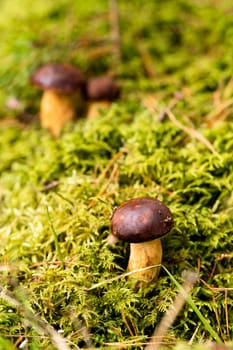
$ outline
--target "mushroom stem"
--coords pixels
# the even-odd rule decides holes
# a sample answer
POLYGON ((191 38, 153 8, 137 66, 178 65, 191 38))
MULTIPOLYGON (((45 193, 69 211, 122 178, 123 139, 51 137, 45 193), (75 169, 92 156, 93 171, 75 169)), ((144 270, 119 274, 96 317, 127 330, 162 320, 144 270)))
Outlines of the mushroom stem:
MULTIPOLYGON (((160 238, 141 243, 130 243, 130 253, 128 265, 128 270, 129 272, 147 267, 154 265, 158 265, 161 264, 162 258, 162 246, 160 238)), ((145 270, 136 272, 133 275, 137 281, 135 287, 142 287, 148 285, 156 279, 159 274, 160 266, 159 266, 145 270)))
POLYGON ((52 134, 56 137, 60 135, 61 131, 66 123, 74 119, 76 112, 74 104, 74 94, 70 95, 57 92, 53 90, 46 90, 43 94, 41 101, 40 108, 40 116, 41 126, 44 128, 49 129, 52 134))
POLYGON ((101 100, 103 101, 93 101, 89 102, 88 106, 87 119, 93 119, 99 117, 101 109, 105 109, 105 110, 109 107, 111 103, 110 102, 106 100, 101 100))

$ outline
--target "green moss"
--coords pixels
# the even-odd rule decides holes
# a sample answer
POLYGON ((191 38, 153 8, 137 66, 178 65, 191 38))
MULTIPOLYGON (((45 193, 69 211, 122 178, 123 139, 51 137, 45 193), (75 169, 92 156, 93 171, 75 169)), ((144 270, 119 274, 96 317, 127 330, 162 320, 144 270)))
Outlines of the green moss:
MULTIPOLYGON (((3 37, 1 55, 0 132, 0 262, 1 284, 27 301, 34 313, 44 319, 57 330, 61 330, 72 348, 100 347, 141 349, 174 299, 178 290, 163 268, 157 283, 144 290, 132 291, 129 281, 122 276, 126 269, 129 251, 128 244, 108 245, 109 223, 113 208, 127 199, 140 196, 156 197, 166 203, 174 214, 175 227, 163 240, 164 255, 163 264, 179 283, 183 269, 199 270, 200 279, 192 291, 192 299, 223 342, 230 342, 233 334, 232 262, 233 254, 232 230, 233 180, 232 104, 217 113, 218 108, 232 97, 231 80, 231 3, 227 0, 213 6, 211 1, 170 1, 160 2, 148 1, 120 2, 122 49, 122 61, 116 72, 122 88, 122 97, 96 120, 81 119, 67 126, 59 139, 54 139, 35 122, 25 125, 17 121, 27 114, 34 116, 38 108, 40 93, 30 87, 28 80, 33 69, 44 62, 65 60, 78 64, 88 76, 114 70, 111 52, 94 59, 90 52, 99 47, 99 40, 109 34, 108 1, 88 1, 84 4, 67 4, 64 0, 35 2, 11 0, 11 7, 6 0, 1 3, 0 27, 3 37), (184 132, 166 117, 161 121, 161 116, 178 91, 183 95, 172 110, 179 121, 202 134, 214 146, 214 154, 191 133, 184 132), (149 78, 138 44, 143 39, 157 78, 149 78), (18 98, 23 107, 20 111, 7 108, 6 103, 10 95, 18 98), (9 116, 16 122, 9 124, 9 116), (88 42, 82 46, 84 38, 88 42)), ((0 339, 0 347, 10 348, 21 337, 26 337, 30 349, 55 349, 48 336, 43 337, 26 322, 24 312, 1 299, 0 306, 0 336, 7 337, 9 344, 0 339)), ((195 334, 194 343, 206 341, 212 338, 191 307, 186 305, 170 330, 166 342, 171 346, 179 340, 188 341, 195 334)), ((182 349, 184 342, 178 342, 177 349, 182 349)))

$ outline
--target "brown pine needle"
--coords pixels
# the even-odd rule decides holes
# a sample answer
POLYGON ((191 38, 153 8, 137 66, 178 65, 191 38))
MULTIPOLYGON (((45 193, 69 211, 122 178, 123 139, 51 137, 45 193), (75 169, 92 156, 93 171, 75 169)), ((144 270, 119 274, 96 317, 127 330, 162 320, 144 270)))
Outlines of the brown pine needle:
POLYGON ((210 142, 200 133, 196 130, 186 126, 179 122, 175 116, 169 108, 168 107, 165 111, 165 112, 172 123, 177 127, 192 137, 197 139, 207 147, 213 154, 218 155, 217 151, 214 148, 210 142))
POLYGON ((222 113, 225 109, 233 105, 233 98, 229 99, 225 101, 218 105, 216 109, 208 114, 205 118, 207 120, 215 119, 218 115, 222 113))
POLYGON ((226 289, 225 294, 225 310, 226 326, 226 330, 228 338, 229 340, 230 338, 229 322, 228 304, 228 294, 226 289))
POLYGON ((139 42, 138 40, 138 49, 141 56, 141 57, 146 75, 150 78, 155 79, 157 75, 154 66, 154 64, 150 55, 145 45, 144 40, 140 40, 139 42))
POLYGON ((97 197, 102 196, 103 194, 107 189, 110 184, 118 173, 118 170, 119 168, 117 163, 115 163, 113 167, 113 169, 110 175, 108 180, 101 189, 97 195, 97 197))
POLYGON ((233 291, 233 288, 229 287, 213 287, 211 286, 206 282, 202 279, 200 279, 200 283, 201 282, 208 288, 212 291, 221 292, 226 292, 233 291))
POLYGON ((96 181, 96 184, 98 184, 106 177, 108 172, 113 165, 114 167, 115 162, 123 155, 126 153, 126 150, 122 150, 122 151, 117 152, 112 158, 106 166, 102 172, 99 176, 96 181))
MULTIPOLYGON (((103 195, 107 190, 107 189, 111 183, 114 179, 115 178, 117 178, 118 174, 119 167, 117 163, 116 162, 113 166, 113 169, 111 173, 107 182, 102 186, 100 190, 96 196, 97 198, 103 196, 103 195)), ((96 199, 95 198, 89 203, 88 207, 89 209, 96 203, 96 199)))

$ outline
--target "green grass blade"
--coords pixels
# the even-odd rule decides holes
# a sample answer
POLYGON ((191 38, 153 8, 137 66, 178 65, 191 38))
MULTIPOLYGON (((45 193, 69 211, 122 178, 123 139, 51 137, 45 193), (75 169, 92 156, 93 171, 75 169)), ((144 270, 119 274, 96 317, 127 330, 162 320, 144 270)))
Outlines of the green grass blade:
POLYGON ((62 268, 64 268, 65 264, 64 263, 64 258, 61 251, 59 243, 57 234, 53 225, 49 211, 48 206, 46 208, 48 218, 52 233, 53 233, 54 238, 55 246, 59 259, 61 263, 62 268))

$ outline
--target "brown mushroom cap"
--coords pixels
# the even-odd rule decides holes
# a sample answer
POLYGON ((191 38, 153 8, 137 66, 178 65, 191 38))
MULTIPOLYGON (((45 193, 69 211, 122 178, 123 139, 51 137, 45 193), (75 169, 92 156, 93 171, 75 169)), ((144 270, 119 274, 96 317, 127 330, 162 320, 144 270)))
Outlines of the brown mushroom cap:
POLYGON ((107 76, 99 76, 101 77, 90 78, 87 83, 85 96, 87 100, 91 100, 96 101, 103 100, 112 101, 118 98, 120 93, 120 90, 118 86, 115 81, 111 77, 107 76))
POLYGON ((32 84, 44 90, 54 90, 58 92, 65 93, 70 93, 74 91, 83 87, 84 83, 84 79, 83 75, 79 69, 69 64, 50 63, 52 64, 47 64, 37 69, 31 77, 32 84))
POLYGON ((160 237, 169 232, 173 226, 173 217, 169 209, 161 202, 159 200, 147 197, 142 197, 129 200, 125 202, 113 212, 111 220, 111 228, 113 235, 124 241, 132 243, 146 242, 160 237))

